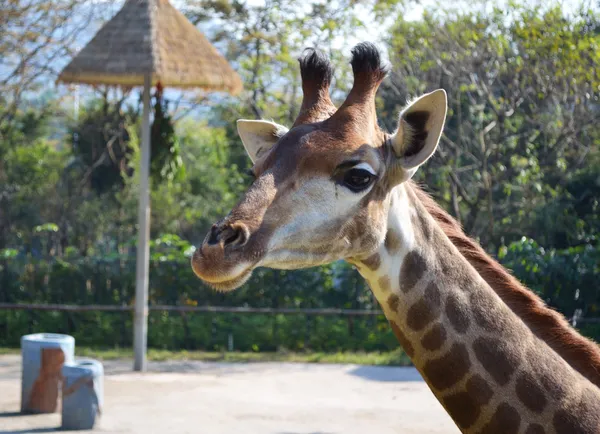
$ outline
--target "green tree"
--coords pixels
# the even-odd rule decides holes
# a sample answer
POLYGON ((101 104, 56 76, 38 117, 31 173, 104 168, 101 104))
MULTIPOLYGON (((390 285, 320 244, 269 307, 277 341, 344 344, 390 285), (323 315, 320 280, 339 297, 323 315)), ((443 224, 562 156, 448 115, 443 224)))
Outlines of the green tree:
POLYGON ((179 142, 175 132, 174 124, 169 113, 168 103, 163 97, 163 90, 160 82, 156 87, 154 97, 155 101, 154 108, 154 116, 151 128, 151 163, 150 172, 154 182, 160 182, 165 179, 172 180, 182 176, 185 170, 181 159, 179 142))
POLYGON ((118 99, 114 100, 109 99, 109 92, 107 87, 102 93, 102 97, 89 102, 86 108, 81 113, 81 119, 77 121, 71 130, 72 144, 72 153, 81 165, 83 172, 81 183, 87 185, 99 194, 122 188, 124 175, 130 174, 127 169, 130 154, 128 125, 135 123, 137 115, 133 110, 124 108, 125 102, 128 96, 128 92, 123 93, 118 99))
POLYGON ((442 203, 463 223, 467 231, 490 247, 521 238, 525 230, 537 234, 531 222, 536 221, 536 214, 548 203, 559 197, 571 196, 566 187, 598 154, 599 51, 598 16, 594 11, 583 9, 568 17, 559 6, 536 8, 511 2, 504 9, 495 8, 491 13, 455 11, 427 13, 421 21, 411 22, 399 18, 390 37, 390 55, 394 68, 391 79, 381 94, 385 124, 391 126, 401 103, 411 96, 442 86, 449 94, 449 113, 439 152, 421 175, 442 203))

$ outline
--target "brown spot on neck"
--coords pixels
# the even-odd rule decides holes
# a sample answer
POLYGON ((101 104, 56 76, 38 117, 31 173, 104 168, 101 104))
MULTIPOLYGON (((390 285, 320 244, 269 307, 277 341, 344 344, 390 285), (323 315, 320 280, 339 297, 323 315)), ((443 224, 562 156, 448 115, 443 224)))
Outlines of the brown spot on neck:
POLYGON ((530 373, 524 372, 517 377, 516 384, 516 392, 517 396, 525 406, 535 413, 541 413, 545 408, 547 403, 547 399, 541 387, 535 379, 530 373))
POLYGON ((362 261, 363 264, 373 271, 378 269, 380 267, 381 263, 381 257, 377 252, 369 257, 363 260, 362 261))
POLYGON ((456 331, 461 334, 466 333, 469 328, 470 324, 468 309, 468 305, 463 300, 459 299, 458 295, 451 292, 446 299, 446 305, 445 312, 448 319, 451 324, 456 331))
POLYGON ((423 368, 423 376, 427 379, 431 386, 440 391, 451 387, 463 379, 470 369, 471 365, 467 349, 464 344, 455 343, 447 353, 440 357, 426 362, 423 368))
POLYGON ((493 394, 492 390, 485 380, 477 375, 473 375, 466 383, 465 389, 451 394, 442 398, 441 401, 445 408, 461 430, 465 430, 473 426, 480 416, 482 412, 482 408, 488 404, 493 394))
POLYGON ((395 230, 391 228, 387 231, 384 243, 386 249, 390 255, 395 255, 399 251, 401 242, 398 234, 394 231, 395 230))
POLYGON ((421 299, 413 304, 409 309, 407 313, 406 323, 412 330, 421 330, 440 316, 441 294, 439 289, 435 282, 430 282, 421 299))
POLYGON ((400 302, 400 298, 395 294, 391 294, 393 295, 390 295, 387 301, 388 306, 390 310, 392 313, 396 313, 400 302))
POLYGON ((542 385, 549 396, 553 396, 556 399, 560 399, 564 398, 567 394, 567 387, 547 373, 541 374, 540 380, 542 385))
POLYGON ((442 402, 447 411, 458 426, 462 430, 469 428, 476 422, 479 417, 481 410, 480 404, 467 392, 462 391, 451 395, 450 395, 442 399, 442 402))
POLYGON ((403 292, 407 293, 411 291, 422 277, 426 269, 426 263, 424 258, 419 252, 411 251, 405 257, 401 266, 400 275, 400 287, 403 292))
POLYGON ((525 432, 525 434, 545 434, 545 430, 541 425, 533 423, 534 424, 530 424, 525 432))
POLYGON ((390 278, 387 276, 381 276, 383 277, 379 278, 378 283, 380 290, 384 292, 389 292, 391 289, 391 285, 390 278))
POLYGON ((445 328, 439 323, 437 323, 425 334, 421 340, 421 344, 424 349, 430 351, 435 351, 441 348, 446 341, 447 335, 445 328))
POLYGON ((500 434, 517 433, 521 423, 521 418, 516 409, 506 403, 501 403, 497 408, 489 423, 484 426, 480 432, 482 434, 500 434))
POLYGON ((483 367, 500 386, 507 384, 519 363, 519 359, 513 349, 508 347, 506 343, 499 339, 487 337, 476 338, 473 344, 473 348, 477 359, 483 367))
POLYGON ((484 405, 488 403, 493 395, 493 392, 489 384, 479 375, 475 374, 468 380, 466 385, 466 389, 470 396, 478 402, 484 405))

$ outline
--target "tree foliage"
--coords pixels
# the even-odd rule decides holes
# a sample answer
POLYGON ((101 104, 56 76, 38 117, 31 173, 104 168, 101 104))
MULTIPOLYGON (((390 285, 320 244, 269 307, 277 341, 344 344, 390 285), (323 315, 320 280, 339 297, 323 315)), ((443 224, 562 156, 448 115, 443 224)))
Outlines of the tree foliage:
MULTIPOLYGON (((464 225, 465 229, 489 247, 519 239, 524 234, 537 239, 548 232, 561 229, 539 224, 540 211, 569 196, 573 199, 574 178, 592 180, 598 169, 598 98, 600 94, 598 16, 591 11, 582 10, 574 17, 567 17, 559 6, 544 9, 513 5, 509 8, 493 10, 491 14, 455 12, 424 15, 422 22, 409 22, 399 19, 390 37, 393 75, 381 97, 389 126, 400 104, 410 96, 442 86, 449 94, 449 115, 439 151, 422 175, 436 195, 464 225)), ((572 233, 567 237, 580 242, 596 239, 593 233, 572 233)))

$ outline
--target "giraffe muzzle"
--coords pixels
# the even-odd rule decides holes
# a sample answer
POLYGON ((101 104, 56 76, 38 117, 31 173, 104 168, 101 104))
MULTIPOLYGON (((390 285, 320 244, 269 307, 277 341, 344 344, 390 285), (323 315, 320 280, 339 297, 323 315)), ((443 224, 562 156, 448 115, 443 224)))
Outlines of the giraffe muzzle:
POLYGON ((251 240, 251 232, 248 226, 240 221, 231 222, 223 221, 212 226, 201 246, 195 252, 191 261, 192 268, 195 274, 206 283, 216 289, 225 291, 234 289, 242 285, 250 276, 253 268, 258 261, 258 255, 251 253, 257 251, 248 244, 251 240))

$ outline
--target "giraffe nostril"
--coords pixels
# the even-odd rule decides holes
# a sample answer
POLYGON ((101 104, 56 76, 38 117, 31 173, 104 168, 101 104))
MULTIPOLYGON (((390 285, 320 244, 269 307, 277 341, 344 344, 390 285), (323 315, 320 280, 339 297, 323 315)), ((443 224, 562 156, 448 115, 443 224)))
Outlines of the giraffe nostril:
POLYGON ((206 245, 215 245, 221 243, 225 246, 243 246, 248 241, 249 233, 247 226, 242 223, 237 222, 237 223, 222 226, 218 225, 213 225, 206 241, 206 245))
POLYGON ((240 222, 236 222, 227 227, 223 232, 221 239, 223 240, 225 246, 230 245, 241 246, 245 245, 248 240, 249 236, 249 231, 246 225, 240 222))
POLYGON ((237 245, 242 246, 246 244, 247 243, 250 236, 250 232, 248 228, 245 224, 244 224, 240 222, 232 224, 232 228, 237 232, 237 238, 236 236, 235 242, 237 245))
POLYGON ((207 239, 206 243, 209 245, 214 245, 219 243, 220 238, 219 236, 221 231, 220 230, 218 226, 219 225, 214 224, 211 228, 208 239, 207 239))
POLYGON ((227 227, 222 233, 221 239, 223 240, 224 244, 224 245, 228 245, 236 243, 236 242, 240 236, 240 232, 234 228, 230 227, 227 227))

